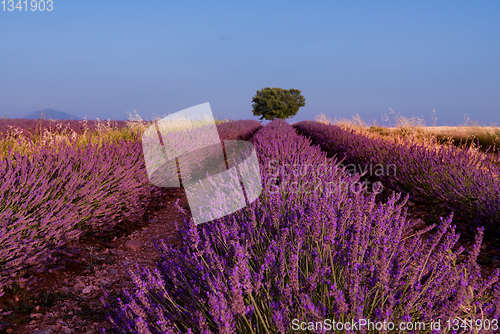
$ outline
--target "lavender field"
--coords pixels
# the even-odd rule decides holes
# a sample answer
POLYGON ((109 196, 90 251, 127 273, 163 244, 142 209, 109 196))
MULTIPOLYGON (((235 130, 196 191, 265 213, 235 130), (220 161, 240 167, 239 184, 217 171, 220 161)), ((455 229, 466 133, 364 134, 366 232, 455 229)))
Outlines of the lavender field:
MULTIPOLYGON (((487 276, 480 260, 486 238, 490 249, 500 246, 492 241, 500 235, 500 168, 495 157, 475 151, 437 144, 432 146, 401 140, 374 139, 336 126, 307 121, 292 125, 276 119, 265 126, 250 120, 218 123, 217 129, 222 140, 249 140, 255 147, 260 167, 263 191, 258 200, 233 214, 196 226, 188 211, 177 205, 183 223, 177 228, 178 242, 168 239, 154 240, 161 259, 153 269, 129 262, 126 267, 134 288, 117 291, 106 289, 102 302, 109 325, 101 332, 118 333, 313 333, 328 330, 326 319, 353 324, 368 319, 374 323, 392 323, 397 327, 386 329, 362 327, 344 331, 350 333, 434 333, 430 325, 440 319, 443 333, 493 333, 498 331, 500 308, 499 260, 493 261, 493 268, 487 276), (369 176, 350 171, 347 165, 364 166, 370 165, 395 166, 395 173, 381 173, 369 176), (418 204, 437 214, 434 220, 425 222, 411 217, 410 212, 418 204), (457 224, 474 231, 470 243, 464 243, 457 224), (419 328, 398 329, 401 323, 419 324, 419 328), (367 192, 366 181, 373 182, 367 192)), ((53 124, 27 121, 6 124, 2 119, 0 150, 0 314, 15 312, 14 289, 28 289, 37 283, 37 274, 64 272, 75 243, 84 236, 106 232, 123 222, 141 220, 148 209, 157 202, 165 190, 149 183, 142 151, 141 134, 150 123, 86 124, 70 120, 53 130, 53 124)), ((0 334, 15 325, 7 316, 0 319, 0 334)))

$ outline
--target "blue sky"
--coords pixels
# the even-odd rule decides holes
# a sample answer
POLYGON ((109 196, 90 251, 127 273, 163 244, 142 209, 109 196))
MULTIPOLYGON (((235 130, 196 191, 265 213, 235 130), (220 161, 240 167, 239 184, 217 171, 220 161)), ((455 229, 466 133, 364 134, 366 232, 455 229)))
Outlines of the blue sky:
POLYGON ((307 103, 290 122, 311 119, 322 112, 330 117, 349 117, 357 113, 366 121, 380 120, 390 109, 407 117, 423 117, 431 124, 432 109, 436 109, 437 125, 455 125, 464 123, 464 115, 486 124, 500 122, 500 2, 496 1, 248 1, 140 1, 116 0, 96 1, 54 0, 53 12, 4 11, 0 2, 0 116, 20 117, 42 108, 49 108, 92 119, 127 119, 134 109, 145 119, 168 114, 208 101, 216 118, 253 119, 251 101, 257 90, 267 86, 300 89, 307 103))

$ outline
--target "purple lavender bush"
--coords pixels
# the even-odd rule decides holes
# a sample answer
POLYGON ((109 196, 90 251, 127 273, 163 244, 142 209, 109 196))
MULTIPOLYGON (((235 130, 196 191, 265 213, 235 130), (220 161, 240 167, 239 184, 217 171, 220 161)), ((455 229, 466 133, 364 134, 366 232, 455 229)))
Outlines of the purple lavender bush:
MULTIPOLYGON (((339 183, 353 184, 359 181, 359 175, 351 175, 333 159, 329 159, 318 147, 311 147, 308 139, 298 135, 288 123, 276 119, 251 137, 260 161, 263 191, 259 199, 235 213, 205 224, 197 225, 186 215, 179 232, 182 239, 180 248, 173 247, 168 240, 158 240, 157 246, 161 252, 161 260, 154 272, 138 266, 128 269, 136 287, 131 291, 124 291, 124 298, 118 300, 116 304, 103 300, 109 308, 115 308, 110 317, 118 333, 295 333, 305 321, 309 332, 320 332, 319 326, 328 326, 327 318, 341 323, 358 321, 358 329, 346 332, 374 333, 379 331, 359 327, 361 319, 392 322, 396 327, 403 321, 419 321, 427 327, 418 333, 430 333, 429 324, 434 319, 497 319, 500 315, 498 273, 482 281, 476 260, 481 243, 482 229, 478 233, 476 243, 467 261, 458 264, 457 257, 464 249, 453 250, 458 238, 450 218, 442 220, 433 236, 424 241, 419 235, 437 226, 431 226, 424 231, 414 232, 413 222, 407 220, 404 206, 407 199, 395 194, 385 203, 376 202, 374 193, 338 188, 339 183)), ((416 332, 396 329, 387 331, 394 333, 416 332)))
POLYGON ((485 226, 500 233, 500 169, 494 156, 479 153, 472 149, 461 149, 454 146, 438 146, 430 147, 424 144, 413 143, 402 140, 392 140, 370 138, 354 131, 345 130, 335 125, 327 125, 310 121, 295 123, 294 127, 302 134, 310 138, 314 144, 318 145, 330 155, 335 155, 346 160, 344 164, 358 164, 362 165, 373 164, 394 165, 397 173, 389 173, 381 176, 383 183, 396 191, 409 193, 412 201, 419 203, 433 203, 461 215, 481 226, 485 226))
MULTIPOLYGON (((62 143, 52 146, 39 146, 33 156, 26 156, 10 151, 5 159, 0 160, 0 247, 0 297, 3 287, 15 281, 27 285, 31 280, 19 278, 26 273, 43 271, 56 260, 55 253, 71 241, 77 240, 82 234, 110 228, 119 221, 126 219, 139 219, 150 201, 162 190, 152 186, 147 177, 140 140, 141 136, 137 135, 134 140, 121 140, 114 142, 106 142, 100 145, 88 143, 85 147, 78 147, 75 140, 73 146, 62 143)), ((217 125, 221 139, 246 139, 262 125, 257 121, 235 121, 217 125)), ((2 120, 3 123, 18 124, 28 130, 37 120, 2 120)), ((64 121, 74 128, 77 121, 64 121)), ((44 126, 51 121, 42 121, 44 126)))
POLYGON ((78 239, 82 233, 112 227, 120 219, 136 219, 144 213, 145 205, 155 190, 149 183, 142 157, 142 146, 137 142, 123 140, 118 143, 105 143, 100 147, 90 144, 84 148, 68 145, 49 148, 45 147, 31 157, 24 156, 16 152, 10 152, 7 158, 0 161, 0 237, 0 282, 5 284, 28 270, 41 271, 55 259, 51 256, 55 250, 72 241, 78 239))
POLYGON ((221 139, 226 140, 247 140, 252 137, 254 133, 258 131, 263 126, 260 122, 253 120, 238 120, 236 121, 229 121, 217 124, 217 130, 221 139))

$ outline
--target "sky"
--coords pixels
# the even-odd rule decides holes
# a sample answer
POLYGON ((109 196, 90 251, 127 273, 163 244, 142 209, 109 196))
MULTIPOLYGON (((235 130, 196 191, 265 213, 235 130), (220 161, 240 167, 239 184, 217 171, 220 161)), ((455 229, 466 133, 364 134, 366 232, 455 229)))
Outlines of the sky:
POLYGON ((51 11, 16 9, 9 11, 8 1, 0 5, 0 117, 19 118, 37 110, 50 108, 88 119, 126 119, 136 111, 144 120, 151 120, 209 101, 214 117, 221 119, 259 119, 252 114, 252 97, 263 87, 300 89, 307 103, 289 122, 313 119, 321 113, 330 118, 350 118, 357 113, 365 121, 388 125, 384 118, 393 112, 402 116, 424 118, 427 125, 433 125, 433 109, 437 117, 436 125, 461 125, 467 118, 486 125, 500 122, 500 1, 355 1, 213 1, 53 0, 51 11))

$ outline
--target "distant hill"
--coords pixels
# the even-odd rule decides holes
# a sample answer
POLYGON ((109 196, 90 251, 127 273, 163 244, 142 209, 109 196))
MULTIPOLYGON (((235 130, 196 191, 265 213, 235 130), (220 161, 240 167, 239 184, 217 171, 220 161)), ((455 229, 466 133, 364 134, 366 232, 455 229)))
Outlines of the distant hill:
MULTIPOLYGON (((43 119, 62 120, 82 120, 82 119, 73 115, 64 112, 53 110, 43 110, 43 119)), ((40 109, 39 111, 31 112, 33 113, 21 118, 28 119, 40 119, 42 115, 42 111, 40 109)))

